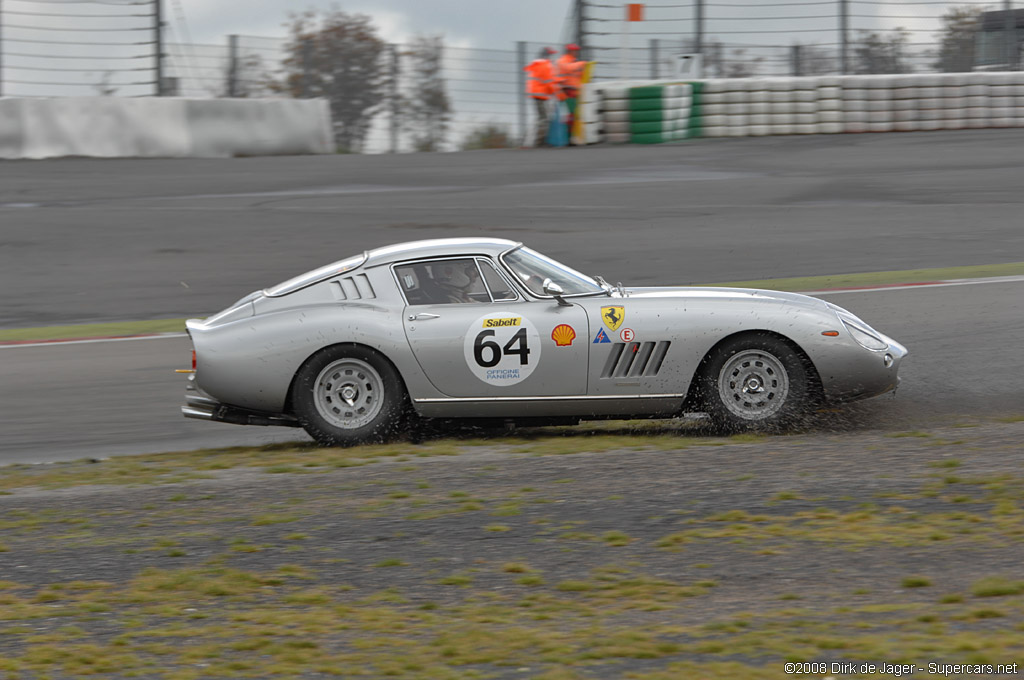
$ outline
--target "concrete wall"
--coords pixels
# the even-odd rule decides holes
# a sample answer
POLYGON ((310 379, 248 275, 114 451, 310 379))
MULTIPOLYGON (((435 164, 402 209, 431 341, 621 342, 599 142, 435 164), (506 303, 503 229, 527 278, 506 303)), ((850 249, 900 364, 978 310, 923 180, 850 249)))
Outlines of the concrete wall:
POLYGON ((257 155, 329 153, 334 151, 329 108, 326 100, 262 99, 207 99, 83 97, 79 98, 0 98, 0 158, 20 158, 33 159, 69 156, 111 157, 221 157, 257 155))

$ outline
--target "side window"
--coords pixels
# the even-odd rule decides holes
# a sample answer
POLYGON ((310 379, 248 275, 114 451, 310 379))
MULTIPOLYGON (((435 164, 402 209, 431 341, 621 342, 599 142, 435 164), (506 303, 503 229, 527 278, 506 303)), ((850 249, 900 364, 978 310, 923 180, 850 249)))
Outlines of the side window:
POLYGON ((409 305, 489 302, 490 298, 478 270, 475 260, 470 258, 457 259, 405 264, 394 268, 401 287, 409 305))
POLYGON ((494 301, 509 301, 518 299, 518 295, 511 287, 505 278, 501 276, 490 261, 484 260, 478 260, 483 275, 494 301))

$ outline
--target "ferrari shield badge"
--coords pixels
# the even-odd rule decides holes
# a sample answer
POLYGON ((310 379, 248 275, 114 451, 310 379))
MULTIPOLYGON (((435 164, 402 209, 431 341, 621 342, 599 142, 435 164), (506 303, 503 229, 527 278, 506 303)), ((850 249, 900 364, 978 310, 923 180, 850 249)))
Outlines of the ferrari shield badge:
POLYGON ((624 306, 607 306, 601 308, 601 316, 606 326, 613 331, 617 330, 624 320, 624 306))

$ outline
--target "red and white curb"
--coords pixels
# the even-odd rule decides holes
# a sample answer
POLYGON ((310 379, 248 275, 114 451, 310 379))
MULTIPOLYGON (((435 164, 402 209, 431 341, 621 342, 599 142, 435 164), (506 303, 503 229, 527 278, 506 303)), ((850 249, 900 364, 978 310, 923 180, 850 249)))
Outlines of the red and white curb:
MULTIPOLYGON (((858 293, 957 286, 1024 282, 1024 275, 944 280, 848 287, 840 287, 801 292, 807 295, 828 295, 848 293, 858 293)), ((152 333, 124 336, 102 336, 66 339, 44 340, 0 341, 0 349, 20 347, 31 347, 128 341, 161 339, 185 337, 187 333, 152 333)))

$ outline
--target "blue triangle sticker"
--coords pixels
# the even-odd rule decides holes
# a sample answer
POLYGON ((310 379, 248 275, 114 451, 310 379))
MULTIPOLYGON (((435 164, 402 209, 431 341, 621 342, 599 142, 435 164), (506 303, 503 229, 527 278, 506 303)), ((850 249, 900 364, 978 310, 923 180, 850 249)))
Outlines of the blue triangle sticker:
POLYGON ((611 343, 603 328, 599 330, 599 331, 592 344, 611 343))

